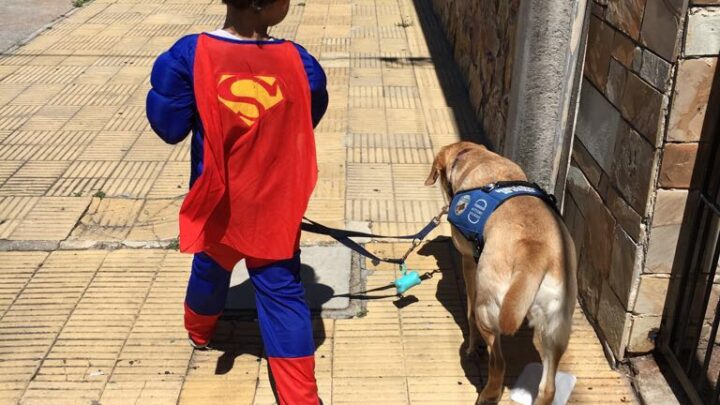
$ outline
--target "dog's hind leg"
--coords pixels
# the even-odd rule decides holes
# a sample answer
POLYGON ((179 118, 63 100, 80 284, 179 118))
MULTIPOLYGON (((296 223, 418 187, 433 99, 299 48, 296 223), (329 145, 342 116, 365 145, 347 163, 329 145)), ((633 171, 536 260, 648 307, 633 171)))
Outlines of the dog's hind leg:
POLYGON ((476 405, 484 405, 495 404, 499 402, 502 396, 505 372, 505 363, 501 346, 501 335, 493 333, 484 328, 480 325, 477 326, 487 346, 489 361, 488 377, 487 382, 476 402, 476 405))
POLYGON ((480 335, 475 318, 475 309, 476 293, 477 289, 476 285, 477 273, 477 265, 474 259, 463 255, 462 260, 463 275, 466 287, 468 330, 468 337, 466 350, 466 354, 470 355, 477 351, 480 340, 480 335))
POLYGON ((567 332, 561 329, 554 331, 554 334, 549 334, 539 327, 535 329, 533 342, 541 357, 543 366, 543 372, 538 391, 538 396, 533 405, 549 405, 553 403, 556 391, 555 381, 559 363, 562 356, 567 348, 569 337, 569 327, 567 332))

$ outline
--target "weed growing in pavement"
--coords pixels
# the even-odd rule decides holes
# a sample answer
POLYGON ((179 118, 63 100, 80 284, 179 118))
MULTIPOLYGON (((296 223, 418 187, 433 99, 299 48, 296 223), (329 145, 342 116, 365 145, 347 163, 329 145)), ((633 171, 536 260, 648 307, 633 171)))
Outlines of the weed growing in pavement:
POLYGON ((167 245, 167 249, 174 250, 179 250, 179 239, 177 238, 175 238, 167 245))

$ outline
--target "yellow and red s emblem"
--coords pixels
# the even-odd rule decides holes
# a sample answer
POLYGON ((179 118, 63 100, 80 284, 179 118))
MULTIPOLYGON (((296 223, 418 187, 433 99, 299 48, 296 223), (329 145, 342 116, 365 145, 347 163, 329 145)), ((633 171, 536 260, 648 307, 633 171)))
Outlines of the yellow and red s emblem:
POLYGON ((219 80, 218 85, 218 100, 236 114, 247 127, 252 127, 262 115, 282 102, 284 98, 278 79, 274 77, 257 75, 242 74, 240 75, 222 75, 219 80))

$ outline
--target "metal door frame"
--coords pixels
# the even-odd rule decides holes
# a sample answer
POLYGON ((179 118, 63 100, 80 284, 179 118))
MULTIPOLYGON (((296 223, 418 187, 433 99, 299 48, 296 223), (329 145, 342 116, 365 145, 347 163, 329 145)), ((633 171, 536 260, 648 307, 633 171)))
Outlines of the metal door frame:
POLYGON ((720 223, 720 68, 715 75, 698 151, 697 159, 689 194, 673 268, 669 290, 657 343, 658 359, 666 375, 675 385, 678 396, 683 403, 704 404, 702 392, 707 392, 712 398, 710 404, 720 404, 720 374, 715 381, 707 380, 707 373, 713 352, 714 346, 720 324, 720 300, 716 305, 711 331, 701 366, 697 357, 703 325, 717 268, 720 245, 716 230, 720 223), (698 316, 704 316, 697 325, 690 322, 698 316), (708 393, 708 386, 715 384, 708 393))

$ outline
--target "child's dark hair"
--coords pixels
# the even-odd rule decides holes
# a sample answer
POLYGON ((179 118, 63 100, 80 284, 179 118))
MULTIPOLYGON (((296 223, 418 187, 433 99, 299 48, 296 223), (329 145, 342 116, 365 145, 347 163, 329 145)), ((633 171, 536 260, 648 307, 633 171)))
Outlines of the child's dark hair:
POLYGON ((232 7, 239 9, 244 9, 251 8, 256 10, 260 10, 264 7, 269 5, 275 2, 277 0, 221 0, 226 4, 232 7))

